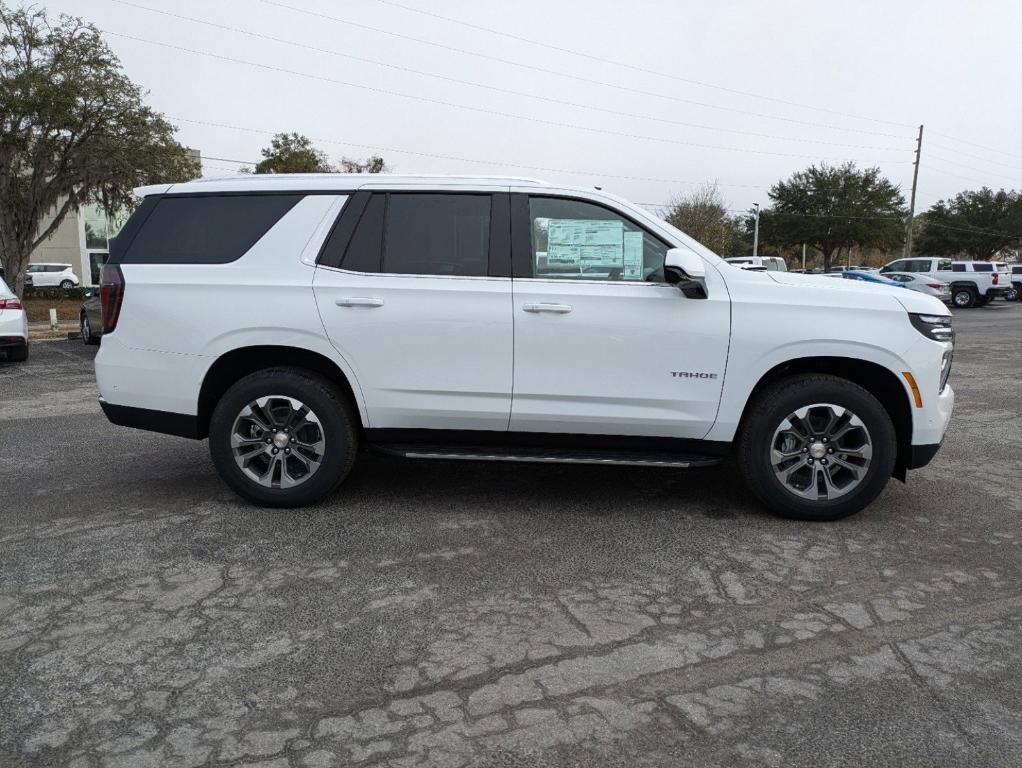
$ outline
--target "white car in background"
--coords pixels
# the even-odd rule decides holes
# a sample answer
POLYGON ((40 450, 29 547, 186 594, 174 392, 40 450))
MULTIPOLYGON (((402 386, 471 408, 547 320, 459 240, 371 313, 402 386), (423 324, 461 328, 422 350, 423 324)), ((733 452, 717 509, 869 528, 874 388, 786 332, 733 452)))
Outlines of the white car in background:
POLYGON ((907 288, 935 297, 946 303, 951 302, 951 295, 950 284, 926 274, 918 273, 885 273, 884 277, 903 284, 907 288))
POLYGON ((66 263, 33 263, 28 266, 26 278, 26 284, 35 287, 58 287, 67 289, 77 287, 80 281, 73 271, 72 266, 66 263))
MULTIPOLYGON (((734 266, 745 269, 749 269, 759 267, 766 271, 770 271, 787 272, 786 262, 781 257, 771 257, 749 256, 747 257, 732 257, 724 259, 724 261, 734 266)), ((757 268, 753 271, 760 271, 757 268)))
POLYGON ((17 362, 25 361, 28 356, 28 334, 27 315, 20 300, 1 278, 0 281, 0 352, 6 352, 8 361, 17 362))

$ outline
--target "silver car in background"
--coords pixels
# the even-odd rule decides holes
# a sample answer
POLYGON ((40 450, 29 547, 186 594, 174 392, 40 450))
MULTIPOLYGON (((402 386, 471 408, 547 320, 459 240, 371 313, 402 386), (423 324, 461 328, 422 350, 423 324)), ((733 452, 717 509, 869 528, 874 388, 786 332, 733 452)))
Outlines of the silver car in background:
POLYGON ((946 303, 950 303, 951 297, 950 284, 939 280, 925 273, 892 272, 883 274, 883 276, 902 284, 907 288, 935 297, 946 303))

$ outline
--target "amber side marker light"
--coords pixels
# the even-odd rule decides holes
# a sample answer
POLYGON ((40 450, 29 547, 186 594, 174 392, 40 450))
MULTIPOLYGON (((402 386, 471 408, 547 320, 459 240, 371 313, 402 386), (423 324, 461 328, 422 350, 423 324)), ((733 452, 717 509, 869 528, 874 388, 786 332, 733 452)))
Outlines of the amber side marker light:
POLYGON ((905 372, 901 373, 907 382, 913 394, 916 409, 917 408, 922 408, 922 401, 921 394, 915 379, 911 372, 905 372))

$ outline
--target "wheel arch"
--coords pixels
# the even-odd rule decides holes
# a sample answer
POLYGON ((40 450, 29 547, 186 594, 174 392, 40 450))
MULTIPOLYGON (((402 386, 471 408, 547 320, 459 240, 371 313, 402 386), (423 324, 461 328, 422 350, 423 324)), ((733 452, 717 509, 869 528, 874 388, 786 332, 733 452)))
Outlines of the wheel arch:
POLYGON ((354 410, 360 415, 359 423, 360 431, 365 425, 365 414, 351 381, 337 363, 321 353, 304 348, 274 345, 254 345, 233 349, 221 355, 207 370, 201 385, 197 405, 197 428, 199 439, 207 437, 210 419, 217 403, 230 386, 244 377, 261 370, 283 366, 298 367, 318 373, 338 385, 354 410))
POLYGON ((912 407, 906 387, 897 374, 879 363, 855 358, 817 356, 792 359, 774 366, 758 380, 746 402, 737 430, 740 435, 752 405, 761 392, 769 385, 783 378, 809 374, 829 374, 855 383, 874 395, 890 416, 896 432, 898 449, 893 476, 904 481, 911 460, 913 423, 912 416, 912 407))

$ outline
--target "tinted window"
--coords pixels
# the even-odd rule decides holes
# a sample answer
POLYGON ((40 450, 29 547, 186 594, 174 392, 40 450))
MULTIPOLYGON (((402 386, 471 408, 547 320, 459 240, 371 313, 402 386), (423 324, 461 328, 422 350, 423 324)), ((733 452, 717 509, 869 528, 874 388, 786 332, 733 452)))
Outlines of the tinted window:
POLYGON ((953 263, 952 266, 952 271, 957 272, 965 272, 966 268, 964 264, 958 263, 953 263))
POLYGON ((453 276, 486 276, 488 271, 490 212, 490 195, 414 194, 390 194, 387 207, 382 268, 384 273, 453 276))
POLYGON ((993 272, 993 265, 988 263, 973 263, 973 271, 978 272, 993 272))
POLYGON ((288 211, 301 199, 302 195, 224 195, 189 197, 165 196, 159 200, 120 260, 126 263, 180 263, 207 264, 231 262, 241 257, 288 211))
POLYGON ((1012 274, 1022 274, 1022 266, 1012 266, 1011 269, 1012 274))
POLYGON ((386 200, 386 194, 376 194, 371 197, 353 234, 341 264, 342 269, 361 272, 379 272, 381 263, 381 248, 386 200))
POLYGON ((951 260, 939 260, 937 263, 937 271, 945 271, 952 270, 952 264, 951 260))
POLYGON ((882 268, 881 272, 897 272, 908 271, 908 261, 900 260, 891 263, 882 268))
POLYGON ((620 215, 604 207, 583 201, 557 198, 529 197, 532 246, 533 277, 544 278, 619 281, 664 281, 663 269, 667 245, 620 215))

